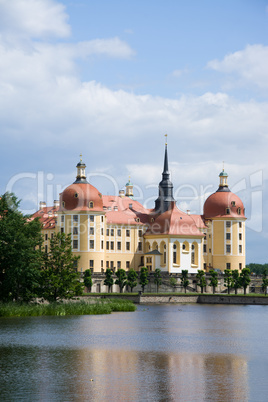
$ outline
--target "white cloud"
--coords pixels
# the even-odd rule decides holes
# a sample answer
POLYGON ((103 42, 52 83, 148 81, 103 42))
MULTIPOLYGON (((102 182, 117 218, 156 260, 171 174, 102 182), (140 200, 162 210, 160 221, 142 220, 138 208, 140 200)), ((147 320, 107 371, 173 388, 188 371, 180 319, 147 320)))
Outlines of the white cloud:
POLYGON ((51 36, 60 38, 69 36, 71 31, 67 22, 68 16, 63 5, 52 0, 0 0, 0 17, 1 31, 9 35, 12 37, 21 35, 27 37, 41 38, 51 36))
POLYGON ((226 55, 222 61, 214 60, 208 62, 207 67, 214 70, 230 75, 235 74, 234 80, 229 84, 233 86, 252 84, 258 86, 258 87, 267 89, 268 85, 268 47, 257 44, 255 45, 249 45, 243 50, 230 54, 226 55))

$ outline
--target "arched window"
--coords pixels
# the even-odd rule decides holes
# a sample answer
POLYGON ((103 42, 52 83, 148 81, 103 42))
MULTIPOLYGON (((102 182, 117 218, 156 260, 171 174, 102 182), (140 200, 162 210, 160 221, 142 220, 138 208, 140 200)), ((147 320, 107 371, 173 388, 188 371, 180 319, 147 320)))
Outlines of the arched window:
POLYGON ((95 202, 91 201, 89 203, 89 208, 93 208, 94 207, 94 203, 95 202))
POLYGON ((158 246, 157 242, 153 242, 152 249, 153 250, 158 250, 158 246))
POLYGON ((176 244, 173 244, 173 264, 176 264, 177 262, 177 248, 176 244))
POLYGON ((195 247, 193 243, 191 249, 192 249, 191 254, 191 264, 194 265, 195 263, 195 247))
POLYGON ((182 246, 182 250, 184 253, 188 253, 189 251, 189 243, 186 241, 185 241, 182 246))

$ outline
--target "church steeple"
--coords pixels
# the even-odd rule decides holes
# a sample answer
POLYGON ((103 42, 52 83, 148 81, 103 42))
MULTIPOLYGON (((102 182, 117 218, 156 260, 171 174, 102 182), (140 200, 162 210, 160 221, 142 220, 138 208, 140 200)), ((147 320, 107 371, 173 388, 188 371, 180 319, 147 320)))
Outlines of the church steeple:
POLYGON ((224 170, 224 166, 223 164, 223 169, 221 173, 219 175, 220 180, 219 187, 217 191, 218 192, 222 191, 226 192, 230 192, 227 181, 228 175, 224 170))
POLYGON ((85 170, 86 166, 84 162, 82 160, 82 154, 80 154, 80 160, 76 166, 77 170, 76 182, 75 180, 74 184, 79 183, 88 183, 86 179, 86 175, 85 170))
POLYGON ((172 208, 175 204, 175 200, 173 197, 173 185, 171 181, 170 180, 170 174, 168 168, 168 161, 167 142, 165 143, 165 147, 164 166, 162 176, 162 180, 159 184, 159 195, 155 202, 155 211, 161 213, 162 213, 172 208))

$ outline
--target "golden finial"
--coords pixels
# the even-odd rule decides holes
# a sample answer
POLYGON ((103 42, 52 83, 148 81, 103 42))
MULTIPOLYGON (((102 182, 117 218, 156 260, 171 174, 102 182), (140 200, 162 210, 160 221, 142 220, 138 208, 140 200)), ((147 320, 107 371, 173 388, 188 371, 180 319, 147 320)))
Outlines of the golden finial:
POLYGON ((166 136, 165 141, 165 145, 167 145, 167 134, 165 134, 165 138, 166 136))
POLYGON ((80 162, 82 162, 82 153, 80 153, 80 162))

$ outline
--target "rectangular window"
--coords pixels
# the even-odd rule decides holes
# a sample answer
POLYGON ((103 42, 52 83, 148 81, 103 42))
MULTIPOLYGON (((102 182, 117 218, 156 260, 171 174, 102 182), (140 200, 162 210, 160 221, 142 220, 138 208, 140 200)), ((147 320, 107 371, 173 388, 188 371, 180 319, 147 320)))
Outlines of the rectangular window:
POLYGON ((53 239, 54 235, 54 233, 51 233, 51 239, 53 239))
POLYGON ((227 232, 229 233, 226 233, 226 240, 231 240, 231 233, 227 232))
POLYGON ((119 236, 120 238, 121 234, 121 229, 118 229, 117 232, 117 236, 119 236))
POLYGON ((203 267, 204 271, 206 271, 207 264, 205 263, 204 262, 203 267))
POLYGON ((89 267, 92 268, 94 267, 94 260, 89 260, 89 267))
POLYGON ((204 234, 204 240, 208 239, 207 238, 206 234, 204 234))
POLYGON ((130 261, 126 261, 126 268, 130 268, 130 261))
POLYGON ((94 227, 90 227, 90 235, 94 235, 94 227))
POLYGON ((101 244, 101 249, 105 248, 104 247, 104 243, 102 239, 101 244))
POLYGON ((230 213, 230 208, 227 207, 226 210, 226 214, 229 215, 230 213))
POLYGON ((73 240, 73 249, 77 249, 78 247, 78 240, 73 240))
POLYGON ((103 228, 101 228, 101 234, 103 237, 104 232, 103 228))
POLYGON ((211 253, 211 249, 209 249, 209 253, 211 253))
POLYGON ((101 216, 101 222, 105 221, 104 220, 103 216, 101 216))
POLYGON ((78 227, 73 227, 73 233, 74 235, 78 235, 78 227))
POLYGON ((130 230, 128 229, 126 229, 126 236, 129 237, 130 235, 130 230))
POLYGON ((114 244, 113 240, 110 244, 110 249, 113 250, 114 250, 114 244))
POLYGON ((106 249, 109 250, 109 241, 106 241, 106 249))
POLYGON ((111 236, 114 236, 114 229, 111 229, 111 236))
POLYGON ((78 215, 73 215, 73 222, 78 222, 78 215))
POLYGON ((129 251, 130 249, 130 242, 126 242, 126 250, 129 251))
POLYGON ((230 221, 226 221, 226 228, 230 228, 231 226, 231 222, 230 221))
POLYGON ((106 236, 109 236, 109 229, 106 229, 106 236))
POLYGON ((45 234, 45 240, 48 240, 48 234, 45 234))
POLYGON ((206 245, 205 243, 203 246, 203 252, 206 253, 207 252, 206 245))
POLYGON ((239 263, 239 270, 242 270, 242 263, 239 263))
POLYGON ((173 264, 176 264, 177 256, 177 252, 175 251, 173 251, 173 264))
POLYGON ((226 263, 226 269, 231 269, 231 263, 226 263))
POLYGON ((117 250, 121 250, 121 242, 117 242, 117 250))
POLYGON ((242 245, 239 245, 239 253, 242 253, 242 245))
POLYGON ((242 240, 242 233, 239 233, 239 240, 242 240))
POLYGON ((226 245, 226 253, 231 253, 231 245, 226 245))
POLYGON ((140 229, 138 232, 138 236, 141 237, 143 236, 143 231, 140 229))
POLYGON ((101 260, 101 268, 103 268, 103 260, 101 260))
POLYGON ((114 262, 112 261, 111 260, 110 265, 111 269, 115 268, 114 267, 114 262))
POLYGON ((109 268, 109 261, 106 261, 106 268, 109 268))
POLYGON ((90 215, 90 222, 94 222, 94 215, 90 215))
POLYGON ((48 247, 49 246, 45 245, 45 253, 48 253, 48 247))
POLYGON ((121 269, 121 261, 117 261, 117 269, 121 269))
POLYGON ((239 222, 239 228, 242 228, 242 222, 239 222))
POLYGON ((61 233, 64 233, 64 228, 62 226, 61 231, 61 233))
POLYGON ((62 215, 61 218, 61 222, 64 223, 64 215, 62 215))
POLYGON ((94 249, 94 240, 90 240, 90 249, 94 249))
POLYGON ((142 251, 142 242, 139 242, 138 245, 138 250, 141 251, 142 251))

